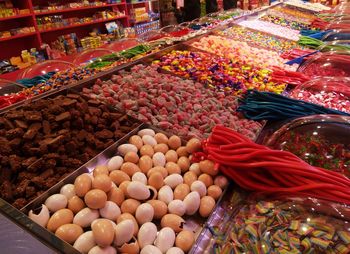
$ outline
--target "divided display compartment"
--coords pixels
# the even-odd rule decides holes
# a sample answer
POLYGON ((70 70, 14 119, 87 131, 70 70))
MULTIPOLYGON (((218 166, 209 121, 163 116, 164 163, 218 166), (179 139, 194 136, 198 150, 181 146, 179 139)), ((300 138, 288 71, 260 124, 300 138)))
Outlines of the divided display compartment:
MULTIPOLYGON (((22 213, 4 202, 7 208, 14 212, 13 218, 24 220, 29 226, 25 228, 30 232, 36 233, 40 236, 44 236, 42 240, 44 240, 51 246, 55 247, 62 246, 65 253, 80 253, 69 244, 57 237, 51 232, 32 221, 27 215, 31 209, 36 212, 41 210, 41 206, 49 196, 59 193, 62 186, 66 184, 73 184, 76 178, 83 173, 87 173, 91 174, 96 166, 103 164, 110 158, 118 154, 117 150, 118 146, 127 143, 130 137, 137 134, 140 130, 148 128, 153 129, 156 133, 161 132, 169 137, 173 134, 165 132, 151 125, 145 124, 141 124, 123 137, 86 163, 80 167, 68 176, 53 186, 39 197, 28 204, 20 210, 22 213)), ((231 203, 231 195, 236 191, 232 188, 232 184, 229 184, 223 191, 214 208, 210 215, 207 219, 203 218, 197 213, 191 216, 186 215, 184 216, 185 222, 184 229, 194 232, 195 236, 195 242, 190 251, 191 254, 202 253, 201 248, 208 248, 208 244, 211 244, 207 240, 211 238, 211 234, 207 227, 211 227, 221 219, 223 214, 225 214, 225 218, 227 223, 227 207, 233 208, 234 204, 231 203)), ((3 207, 1 205, 4 200, 0 199, 0 211, 3 207)), ((159 230, 160 223, 156 223, 159 230)), ((183 143, 187 141, 182 140, 183 143)))
MULTIPOLYGON (((65 90, 70 87, 78 86, 87 82, 87 83, 91 80, 95 81, 100 78, 106 76, 127 66, 148 57, 148 56, 153 54, 155 53, 151 53, 151 54, 144 56, 137 60, 127 63, 121 64, 115 67, 111 68, 106 71, 101 71, 90 77, 76 82, 75 83, 63 86, 49 90, 37 95, 35 95, 29 98, 12 104, 6 107, 0 108, 0 114, 13 108, 15 108, 25 103, 29 103, 32 101, 34 101, 52 94, 54 94, 62 90, 65 90)), ((60 67, 61 66, 66 66, 64 61, 57 61, 60 67)), ((50 68, 48 69, 52 69, 51 62, 52 61, 47 61, 41 64, 48 62, 50 62, 48 64, 50 68)), ((57 60, 53 60, 52 63, 55 64, 57 60)), ((35 69, 36 73, 38 68, 34 65, 35 69)), ((77 66, 71 63, 69 63, 70 65, 75 66, 77 66)), ((22 73, 21 77, 24 75, 22 73)))

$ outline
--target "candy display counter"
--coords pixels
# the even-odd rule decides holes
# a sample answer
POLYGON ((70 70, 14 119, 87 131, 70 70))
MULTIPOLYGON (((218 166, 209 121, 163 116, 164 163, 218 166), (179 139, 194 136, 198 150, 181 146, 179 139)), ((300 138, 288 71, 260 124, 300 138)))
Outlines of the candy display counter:
POLYGON ((143 39, 125 39, 100 50, 92 50, 79 55, 72 64, 50 62, 46 65, 38 65, 26 71, 25 78, 43 81, 32 86, 0 83, 0 212, 33 236, 32 245, 39 241, 38 252, 155 254, 210 253, 327 253, 347 253, 350 235, 346 225, 349 212, 343 203, 349 204, 349 120, 346 116, 318 115, 280 122, 252 121, 236 110, 243 105, 246 94, 260 93, 274 99, 273 107, 281 115, 282 94, 298 100, 300 104, 308 102, 349 113, 349 58, 338 48, 345 45, 347 30, 335 31, 324 36, 324 42, 318 40, 319 51, 300 64, 293 57, 313 52, 311 43, 300 46, 301 31, 309 27, 322 5, 291 1, 288 5, 278 5, 253 11, 232 10, 214 13, 190 22, 167 27, 147 34, 143 39), (265 143, 275 151, 253 142, 265 143), (335 197, 328 193, 343 192, 335 197), (339 186, 333 186, 335 178, 339 186), (325 176, 316 177, 316 172, 325 176))

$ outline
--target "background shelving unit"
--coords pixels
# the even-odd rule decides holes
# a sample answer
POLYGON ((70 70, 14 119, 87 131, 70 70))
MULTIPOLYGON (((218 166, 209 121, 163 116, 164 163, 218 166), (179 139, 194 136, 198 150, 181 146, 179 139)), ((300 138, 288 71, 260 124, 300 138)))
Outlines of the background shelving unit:
POLYGON ((157 21, 158 21, 160 25, 160 7, 159 0, 127 0, 127 7, 129 18, 129 22, 131 26, 136 27, 141 25, 157 21), (145 8, 146 12, 147 13, 151 13, 151 12, 157 15, 156 17, 150 17, 144 20, 138 20, 140 21, 135 20, 133 13, 134 13, 136 8, 145 8))
MULTIPOLYGON (((20 55, 22 50, 26 49, 35 48, 39 49, 42 44, 46 43, 50 44, 52 41, 56 40, 58 36, 75 32, 79 38, 87 36, 94 29, 98 29, 103 32, 106 32, 105 23, 113 21, 118 21, 125 27, 129 26, 129 20, 126 0, 121 0, 117 3, 112 3, 108 4, 108 0, 101 0, 106 5, 79 7, 81 8, 70 8, 40 12, 38 9, 47 6, 50 1, 44 0, 12 0, 14 7, 20 9, 29 9, 31 13, 0 18, 0 31, 10 30, 14 28, 34 26, 35 30, 34 32, 26 33, 4 38, 0 38, 0 49, 7 49, 5 50, 1 50, 0 59, 4 59, 20 55), (78 17, 91 17, 95 12, 103 10, 118 10, 125 13, 126 15, 109 19, 102 19, 82 24, 75 24, 67 26, 50 29, 39 29, 37 21, 38 17, 43 17, 53 15, 61 15, 65 18, 78 17)), ((68 4, 70 2, 77 2, 77 0, 52 0, 52 2, 58 3, 58 5, 68 4)), ((5 0, 0 0, 1 2, 5 0)))

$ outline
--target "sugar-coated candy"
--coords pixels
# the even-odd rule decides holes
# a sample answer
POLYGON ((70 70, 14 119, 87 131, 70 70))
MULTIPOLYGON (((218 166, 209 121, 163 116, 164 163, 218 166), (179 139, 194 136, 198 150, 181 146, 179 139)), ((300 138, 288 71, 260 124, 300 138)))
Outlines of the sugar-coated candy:
POLYGON ((133 67, 131 71, 120 71, 118 75, 113 76, 110 81, 105 82, 99 81, 90 89, 84 88, 83 93, 95 99, 106 102, 117 107, 132 116, 144 122, 150 123, 185 138, 196 137, 207 137, 216 124, 221 124, 237 130, 250 138, 254 139, 261 126, 259 123, 239 118, 235 112, 238 105, 236 97, 231 94, 226 96, 222 93, 217 92, 204 88, 202 84, 190 80, 186 80, 167 74, 163 74, 158 72, 156 67, 138 65, 133 67))

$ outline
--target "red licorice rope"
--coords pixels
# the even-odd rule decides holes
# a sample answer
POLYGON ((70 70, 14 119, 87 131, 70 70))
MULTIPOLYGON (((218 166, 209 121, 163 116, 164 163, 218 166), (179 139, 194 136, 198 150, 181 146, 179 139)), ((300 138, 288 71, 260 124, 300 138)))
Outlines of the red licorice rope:
POLYGON ((199 160, 207 159, 212 160, 223 173, 231 178, 240 186, 245 189, 274 197, 279 195, 300 196, 307 196, 332 201, 344 203, 350 205, 350 179, 336 172, 312 166, 302 160, 290 152, 274 150, 264 146, 256 144, 240 134, 232 130, 222 126, 216 126, 213 131, 210 137, 202 143, 204 152, 194 154, 194 160, 199 160))
MULTIPOLYGON (((315 51, 311 49, 299 49, 295 48, 295 49, 290 50, 283 53, 280 56, 285 59, 291 60, 302 56, 311 53, 315 51)), ((307 57, 303 58, 305 59, 309 58, 307 57)))
POLYGON ((273 71, 271 74, 271 81, 285 83, 287 83, 291 85, 299 85, 304 83, 310 80, 310 77, 300 72, 288 71, 283 69, 279 67, 273 67, 273 71))

